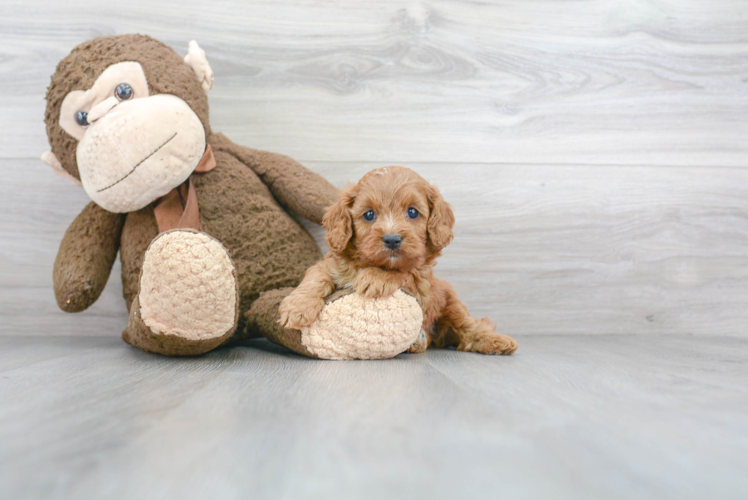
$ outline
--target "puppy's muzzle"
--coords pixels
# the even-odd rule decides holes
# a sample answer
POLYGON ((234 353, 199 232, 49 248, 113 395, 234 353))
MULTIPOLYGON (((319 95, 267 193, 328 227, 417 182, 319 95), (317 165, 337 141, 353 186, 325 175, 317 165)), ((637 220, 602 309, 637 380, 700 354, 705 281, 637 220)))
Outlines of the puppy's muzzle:
POLYGON ((391 250, 395 250, 399 248, 402 242, 402 238, 399 234, 389 233, 382 236, 382 240, 386 248, 391 250))

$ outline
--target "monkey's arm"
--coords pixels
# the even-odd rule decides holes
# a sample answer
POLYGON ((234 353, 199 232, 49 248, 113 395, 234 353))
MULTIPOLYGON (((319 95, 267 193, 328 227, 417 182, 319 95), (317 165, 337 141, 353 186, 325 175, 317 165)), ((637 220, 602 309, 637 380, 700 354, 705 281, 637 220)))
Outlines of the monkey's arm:
POLYGON ((339 195, 338 190, 321 176, 306 168, 291 158, 275 153, 257 150, 235 144, 222 134, 218 133, 211 135, 209 142, 213 148, 228 152, 250 168, 257 174, 282 206, 311 221, 320 224, 326 209, 335 203, 339 195))
POLYGON ((106 284, 119 248, 122 229, 126 215, 107 212, 91 201, 71 224, 63 238, 54 264, 53 279, 56 298, 59 307, 66 312, 78 312, 86 309, 98 299, 106 284))

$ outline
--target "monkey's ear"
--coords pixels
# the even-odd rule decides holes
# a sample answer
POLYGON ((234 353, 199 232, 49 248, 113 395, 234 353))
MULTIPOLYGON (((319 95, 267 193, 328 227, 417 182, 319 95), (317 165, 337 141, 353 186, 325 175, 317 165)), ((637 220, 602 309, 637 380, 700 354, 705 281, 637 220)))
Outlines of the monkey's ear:
POLYGON ((341 253, 347 246, 353 235, 353 221, 350 213, 350 209, 355 199, 355 186, 351 186, 343 191, 339 199, 335 204, 328 208, 323 217, 322 223, 326 230, 326 242, 329 249, 334 253, 341 253))
POLYGON ((213 86, 214 78, 213 72, 207 60, 204 50, 199 47, 198 43, 194 40, 189 42, 188 49, 188 53, 184 58, 185 63, 190 65, 198 79, 201 83, 203 91, 207 95, 213 86))
POLYGON ((42 161, 52 168, 53 172, 61 177, 65 178, 73 184, 77 186, 82 186, 81 181, 77 179, 65 170, 64 169, 61 164, 52 151, 48 151, 41 155, 42 161))

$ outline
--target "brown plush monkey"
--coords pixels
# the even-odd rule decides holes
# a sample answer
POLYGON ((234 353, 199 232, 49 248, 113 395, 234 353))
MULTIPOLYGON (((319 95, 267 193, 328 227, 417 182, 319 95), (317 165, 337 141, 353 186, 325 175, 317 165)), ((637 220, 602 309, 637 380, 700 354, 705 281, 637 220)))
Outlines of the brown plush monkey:
POLYGON ((322 257, 314 240, 289 212, 320 224, 325 208, 335 203, 338 192, 331 184, 288 157, 236 145, 221 134, 210 131, 207 95, 214 77, 203 52, 193 41, 184 60, 169 47, 145 35, 104 36, 81 44, 59 63, 48 90, 45 121, 51 149, 42 159, 62 175, 83 186, 92 201, 72 223, 61 244, 54 266, 54 286, 58 305, 67 312, 83 311, 101 295, 119 249, 124 293, 130 314, 123 340, 141 349, 168 355, 191 355, 203 353, 225 343, 262 335, 303 355, 314 356, 301 342, 300 332, 281 328, 277 321, 279 302, 300 282, 305 270, 322 257))

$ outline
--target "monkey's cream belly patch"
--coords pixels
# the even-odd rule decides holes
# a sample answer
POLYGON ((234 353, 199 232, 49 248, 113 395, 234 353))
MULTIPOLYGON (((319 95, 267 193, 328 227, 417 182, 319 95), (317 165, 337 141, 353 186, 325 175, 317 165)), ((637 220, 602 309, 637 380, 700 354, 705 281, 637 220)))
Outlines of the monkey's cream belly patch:
POLYGON ((143 322, 155 333, 180 336, 191 339, 207 339, 221 336, 234 327, 236 315, 237 291, 233 265, 226 250, 220 242, 203 233, 175 230, 160 234, 151 244, 146 253, 141 277, 139 298, 143 322))
POLYGON ((393 357, 407 350, 418 337, 423 321, 422 310, 416 299, 398 290, 393 296, 385 299, 369 299, 354 293, 345 296, 326 305, 314 324, 301 330, 302 334, 301 341, 311 353, 323 359, 384 359, 393 357))

